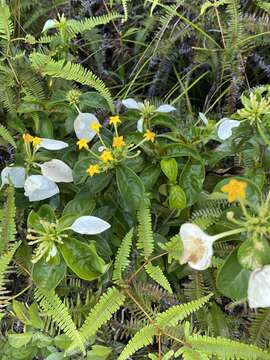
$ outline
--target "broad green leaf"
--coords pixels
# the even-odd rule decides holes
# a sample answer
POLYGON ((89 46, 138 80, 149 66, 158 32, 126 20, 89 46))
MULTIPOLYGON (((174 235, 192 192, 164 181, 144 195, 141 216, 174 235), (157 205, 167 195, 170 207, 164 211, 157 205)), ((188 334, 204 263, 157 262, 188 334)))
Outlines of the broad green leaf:
POLYGON ((64 262, 62 261, 61 261, 57 264, 52 263, 50 262, 46 262, 43 258, 33 265, 32 276, 34 282, 38 287, 49 291, 55 288, 63 278, 65 275, 66 270, 66 266, 64 262))
POLYGON ((38 329, 43 329, 44 327, 44 323, 39 315, 39 308, 37 304, 38 303, 33 302, 30 306, 29 309, 29 313, 31 321, 31 326, 38 329))
POLYGON ((130 211, 135 211, 139 209, 142 199, 143 201, 144 193, 145 189, 143 184, 139 177, 134 173, 134 171, 127 167, 119 165, 116 169, 116 174, 117 186, 120 193, 123 199, 126 208, 130 211))
POLYGON ((169 196, 169 207, 172 209, 184 209, 186 206, 186 196, 184 190, 178 185, 174 185, 170 187, 169 196))
POLYGON ((64 244, 59 245, 62 254, 66 262, 66 263, 75 274, 82 279, 90 281, 98 278, 106 272, 110 264, 105 264, 104 260, 98 255, 94 243, 92 243, 89 245, 77 240, 71 238, 65 239, 64 244))
POLYGON ((154 186, 158 180, 158 179, 160 175, 161 171, 160 167, 156 164, 157 165, 151 165, 146 167, 140 174, 140 178, 145 187, 146 191, 152 191, 154 186))
POLYGON ((26 325, 30 325, 31 324, 31 320, 29 312, 25 305, 21 302, 18 301, 14 299, 12 303, 13 310, 16 316, 22 323, 26 325))
POLYGON ((200 155, 194 146, 189 145, 185 144, 168 144, 170 145, 166 145, 162 148, 161 155, 163 158, 182 157, 190 157, 198 161, 202 161, 202 159, 200 155))
POLYGON ((237 248, 228 256, 225 262, 218 272, 217 277, 216 283, 217 285, 217 289, 224 295, 228 297, 233 300, 237 301, 246 298, 247 294, 248 282, 250 274, 250 271, 242 268, 238 261, 237 256, 237 248))
POLYGON ((92 348, 92 350, 88 351, 87 356, 87 360, 104 360, 108 359, 109 356, 112 351, 112 348, 104 346, 98 345, 93 345, 92 348))
POLYGON ((202 190, 205 176, 205 169, 203 163, 192 159, 189 159, 185 165, 180 176, 180 184, 184 191, 186 195, 187 201, 187 206, 190 206, 196 202, 202 190))
POLYGON ((177 161, 173 158, 170 158, 166 159, 162 159, 160 163, 161 168, 166 177, 173 183, 175 183, 177 178, 178 172, 178 166, 177 161))
POLYGON ((244 241, 241 245, 238 250, 238 260, 242 267, 250 270, 254 270, 270 263, 270 248, 268 243, 266 239, 258 237, 254 234, 253 236, 244 241))
POLYGON ((10 345, 15 348, 19 348, 24 346, 30 342, 32 338, 33 334, 34 333, 28 332, 24 332, 26 333, 15 334, 17 333, 9 334, 8 339, 10 345))
POLYGON ((68 213, 72 213, 77 214, 77 217, 85 215, 90 215, 94 209, 95 207, 95 201, 87 196, 76 196, 74 199, 68 202, 63 211, 63 215, 64 215, 68 213))

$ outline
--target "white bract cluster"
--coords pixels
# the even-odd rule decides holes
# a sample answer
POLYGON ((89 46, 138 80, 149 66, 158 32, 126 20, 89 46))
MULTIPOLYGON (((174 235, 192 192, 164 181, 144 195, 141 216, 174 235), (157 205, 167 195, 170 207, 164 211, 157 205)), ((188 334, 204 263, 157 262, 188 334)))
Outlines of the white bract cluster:
MULTIPOLYGON (((29 201, 40 201, 51 197, 60 192, 57 183, 60 182, 72 182, 73 180, 72 169, 62 161, 57 159, 53 159, 41 164, 36 164, 40 169, 42 175, 33 175, 27 176, 26 170, 24 167, 10 166, 4 168, 1 173, 2 186, 10 183, 17 188, 24 188, 25 194, 29 199, 29 201)), ((41 138, 39 143, 36 147, 36 149, 43 148, 49 150, 59 150, 68 147, 68 144, 62 141, 55 140, 51 139, 41 138)))
POLYGON ((96 131, 92 130, 91 127, 92 124, 100 124, 99 120, 98 120, 94 114, 89 113, 85 113, 79 112, 79 113, 74 122, 74 130, 76 135, 79 140, 82 139, 86 139, 84 140, 90 141, 95 137, 96 133, 96 131))
POLYGON ((139 132, 143 132, 143 125, 145 118, 145 116, 150 115, 152 115, 156 113, 168 113, 176 110, 177 109, 173 106, 168 104, 163 104, 156 108, 154 105, 151 105, 147 102, 138 102, 131 98, 127 98, 129 99, 122 100, 123 105, 128 109, 137 110, 139 111, 141 116, 137 123, 137 129, 139 132))

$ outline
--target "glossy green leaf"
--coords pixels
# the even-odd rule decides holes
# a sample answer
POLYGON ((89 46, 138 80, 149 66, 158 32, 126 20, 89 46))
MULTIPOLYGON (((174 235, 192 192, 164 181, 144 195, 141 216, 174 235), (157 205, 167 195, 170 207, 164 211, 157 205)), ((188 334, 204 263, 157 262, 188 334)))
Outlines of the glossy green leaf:
POLYGON ((173 183, 175 183, 177 178, 178 172, 178 165, 176 160, 174 159, 176 158, 169 158, 167 159, 162 159, 160 163, 161 168, 166 177, 173 183))
POLYGON ((106 272, 110 264, 105 264, 105 262, 97 253, 94 243, 92 243, 89 245, 77 240, 71 238, 65 239, 64 244, 58 245, 64 258, 66 263, 69 267, 79 278, 90 281, 98 278, 106 272))
POLYGON ((55 288, 63 278, 65 275, 66 270, 66 266, 64 262, 62 261, 61 261, 57 264, 52 263, 50 262, 46 262, 44 258, 43 258, 33 265, 32 276, 34 282, 38 287, 49 291, 55 288))
POLYGON ((196 202, 202 190, 205 176, 205 170, 204 166, 201 162, 191 159, 189 159, 185 165, 180 176, 180 184, 184 191, 186 195, 187 201, 187 205, 190 206, 196 202))
POLYGON ((156 165, 151 165, 146 167, 140 174, 140 178, 141 180, 144 185, 146 191, 150 191, 153 190, 153 186, 155 185, 158 180, 161 170, 157 163, 156 165))
POLYGON ((224 295, 231 299, 236 301, 241 300, 247 297, 248 279, 249 281, 250 271, 241 267, 238 261, 237 256, 237 248, 229 255, 223 265, 220 269, 217 275, 217 280, 216 282, 218 290, 224 295))
POLYGON ((250 270, 254 270, 263 266, 270 263, 270 248, 267 240, 259 237, 255 237, 254 233, 253 238, 251 237, 244 241, 241 245, 238 250, 238 260, 242 267, 250 270))
POLYGON ((123 166, 118 166, 116 169, 116 174, 117 186, 120 193, 124 202, 126 208, 130 211, 135 211, 139 208, 144 196, 145 189, 143 184, 139 177, 134 173, 134 171, 127 167, 123 166))
POLYGON ((178 185, 174 185, 170 187, 169 196, 169 205, 171 209, 184 209, 186 206, 186 196, 184 190, 178 185))
POLYGON ((16 334, 16 333, 11 334, 8 336, 8 340, 10 345, 15 348, 19 348, 24 346, 30 342, 32 338, 33 334, 34 333, 29 332, 25 332, 25 333, 16 334))

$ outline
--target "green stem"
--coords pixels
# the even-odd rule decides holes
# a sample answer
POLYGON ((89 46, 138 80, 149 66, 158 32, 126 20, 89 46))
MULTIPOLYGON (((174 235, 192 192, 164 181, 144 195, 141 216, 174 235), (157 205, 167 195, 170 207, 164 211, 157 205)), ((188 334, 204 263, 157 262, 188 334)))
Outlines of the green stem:
POLYGON ((247 231, 245 227, 241 227, 241 228, 231 230, 215 235, 216 236, 211 236, 212 240, 215 241, 222 238, 236 234, 247 231))

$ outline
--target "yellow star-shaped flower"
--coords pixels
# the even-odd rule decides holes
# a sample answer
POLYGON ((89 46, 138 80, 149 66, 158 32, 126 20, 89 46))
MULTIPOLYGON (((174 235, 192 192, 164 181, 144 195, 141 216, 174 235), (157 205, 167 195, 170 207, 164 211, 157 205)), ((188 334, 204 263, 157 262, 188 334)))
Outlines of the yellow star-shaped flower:
POLYGON ((32 141, 33 146, 37 147, 36 146, 40 145, 41 141, 41 138, 38 137, 34 137, 32 140, 32 141))
POLYGON ((78 145, 79 149, 79 150, 83 149, 87 149, 85 150, 89 149, 88 142, 88 140, 84 139, 80 139, 76 144, 78 145))
POLYGON ((26 134, 22 134, 24 135, 22 136, 25 143, 31 143, 33 141, 34 137, 31 135, 27 133, 26 134))
POLYGON ((240 181, 235 179, 231 179, 228 183, 221 188, 221 191, 226 193, 228 194, 227 197, 229 202, 233 202, 233 201, 241 199, 244 200, 246 196, 246 191, 247 183, 243 181, 240 181))
POLYGON ((95 122, 90 125, 90 129, 96 132, 97 133, 101 132, 100 131, 101 126, 102 127, 98 122, 95 122))
POLYGON ((113 116, 111 116, 109 121, 109 125, 110 124, 116 125, 121 123, 120 117, 117 115, 113 116))
POLYGON ((92 177, 93 175, 98 174, 100 173, 100 169, 99 165, 90 165, 86 171, 88 175, 92 177))
POLYGON ((145 139, 148 141, 154 142, 155 136, 156 136, 155 133, 149 130, 146 130, 146 132, 144 134, 145 139))
POLYGON ((104 150, 100 156, 100 159, 105 163, 106 163, 113 160, 112 152, 108 150, 104 150))
POLYGON ((123 136, 118 136, 113 138, 113 142, 112 146, 115 148, 120 148, 124 146, 125 144, 125 140, 124 142, 123 136))

